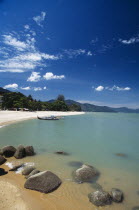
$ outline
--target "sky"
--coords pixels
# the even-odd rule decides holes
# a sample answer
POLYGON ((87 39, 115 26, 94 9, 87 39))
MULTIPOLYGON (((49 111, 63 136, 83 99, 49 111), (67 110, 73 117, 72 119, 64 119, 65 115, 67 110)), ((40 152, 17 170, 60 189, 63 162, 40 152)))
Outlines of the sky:
POLYGON ((125 106, 135 108, 139 108, 139 11, 139 0, 118 0, 114 1, 108 0, 41 0, 0 0, 0 87, 14 91, 19 91, 26 95, 31 94, 35 99, 45 101, 56 98, 58 94, 63 94, 66 99, 71 99, 85 103, 85 102, 100 105, 106 105, 114 107, 125 106))

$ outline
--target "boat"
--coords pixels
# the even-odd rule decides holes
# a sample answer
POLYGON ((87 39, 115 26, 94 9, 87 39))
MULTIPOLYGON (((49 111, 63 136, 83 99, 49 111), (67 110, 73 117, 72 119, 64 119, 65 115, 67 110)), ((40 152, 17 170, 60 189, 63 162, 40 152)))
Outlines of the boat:
POLYGON ((41 117, 37 116, 38 119, 41 120, 59 120, 61 118, 59 117, 54 116, 46 117, 41 117))

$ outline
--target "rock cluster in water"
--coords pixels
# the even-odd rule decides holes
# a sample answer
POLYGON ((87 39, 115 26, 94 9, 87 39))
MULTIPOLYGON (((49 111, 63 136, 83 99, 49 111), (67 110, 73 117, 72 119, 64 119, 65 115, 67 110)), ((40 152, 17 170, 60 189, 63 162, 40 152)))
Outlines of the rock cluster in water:
MULTIPOLYGON (((23 163, 18 165, 17 165, 10 169, 9 171, 16 171, 20 168, 23 168, 22 173, 22 175, 24 175, 26 179, 24 186, 27 190, 28 189, 39 191, 43 193, 47 193, 51 192, 55 190, 60 186, 62 182, 60 178, 55 174, 48 170, 41 172, 33 166, 29 166, 23 163)), ((89 194, 88 197, 90 202, 97 206, 102 206, 109 205, 113 202, 119 203, 123 201, 124 197, 123 193, 120 189, 112 188, 111 193, 104 191, 101 186, 101 188, 89 194)), ((31 156, 35 155, 34 149, 32 146, 28 146, 24 147, 23 145, 20 145, 16 148, 12 146, 7 146, 3 147, 0 151, 0 165, 4 164, 7 160, 6 158, 12 157, 13 156, 17 159, 21 159, 27 156, 31 156)), ((80 167, 74 171, 73 176, 74 174, 74 180, 78 182, 79 183, 96 181, 96 178, 98 178, 100 173, 99 172, 95 167, 85 164, 80 163, 82 162, 75 162, 73 161, 69 163, 74 166, 79 165, 80 167)), ((63 155, 67 155, 69 154, 63 151, 57 151, 56 154, 63 155)), ((5 170, 1 168, 0 169, 0 176, 6 174, 5 170)))
MULTIPOLYGON (((51 192, 55 190, 60 186, 62 182, 59 177, 50 171, 45 171, 41 172, 33 166, 29 166, 23 163, 18 165, 17 165, 10 169, 9 171, 17 171, 19 168, 23 168, 22 173, 25 177, 27 179, 24 185, 25 188, 28 189, 39 191, 43 193, 47 193, 51 192)), ((9 158, 14 156, 17 159, 21 159, 27 156, 31 156, 35 155, 34 149, 32 146, 28 146, 24 147, 23 145, 20 145, 16 148, 12 146, 7 146, 3 147, 0 151, 0 165, 4 164, 7 160, 6 158, 9 158)), ((4 175, 9 172, 7 172, 2 168, 0 168, 0 176, 3 175, 4 175)))
POLYGON ((6 158, 14 156, 16 159, 21 159, 27 156, 31 156, 35 155, 34 148, 32 146, 28 146, 24 147, 23 145, 20 145, 16 148, 12 146, 7 146, 3 147, 0 151, 0 155, 5 156, 6 158))
POLYGON ((123 192, 121 190, 114 188, 113 188, 110 193, 107 192, 103 190, 98 190, 89 194, 88 197, 90 202, 97 206, 102 206, 109 205, 113 202, 115 202, 119 203, 123 201, 123 192))

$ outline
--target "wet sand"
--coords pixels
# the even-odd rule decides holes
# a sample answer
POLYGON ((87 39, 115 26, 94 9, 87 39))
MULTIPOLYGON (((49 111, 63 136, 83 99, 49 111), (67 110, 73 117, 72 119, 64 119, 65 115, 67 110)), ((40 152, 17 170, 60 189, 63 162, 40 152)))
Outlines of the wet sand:
MULTIPOLYGON (((62 184, 57 190, 53 192, 48 194, 44 194, 36 191, 29 190, 24 188, 24 184, 26 179, 21 175, 14 172, 10 172, 0 178, 0 186, 2 190, 0 193, 0 198, 1 202, 0 205, 0 209, 20 209, 18 208, 21 204, 23 210, 30 209, 39 210, 43 209, 54 210, 90 210, 104 209, 109 210, 131 210, 133 206, 137 206, 138 195, 137 195, 136 191, 139 187, 136 185, 138 177, 134 177, 134 180, 132 184, 129 184, 129 180, 133 179, 133 174, 129 174, 128 172, 116 171, 112 169, 111 174, 109 169, 101 169, 101 175, 98 179, 96 183, 90 184, 86 183, 80 184, 75 183, 72 179, 71 173, 76 168, 66 165, 72 159, 69 157, 63 157, 52 154, 46 155, 39 155, 32 157, 22 159, 21 162, 34 162, 37 169, 43 170, 47 169, 57 174, 62 180, 62 184), (112 205, 103 207, 95 207, 88 199, 88 193, 95 191, 98 185, 102 185, 106 191, 110 191, 112 187, 116 187, 122 189, 125 195, 125 201, 121 204, 113 203, 112 205), (43 164, 41 164, 42 160, 46 160, 43 164)), ((10 158, 7 162, 16 162, 15 158, 10 158)), ((9 169, 6 165, 2 166, 2 168, 9 169)))

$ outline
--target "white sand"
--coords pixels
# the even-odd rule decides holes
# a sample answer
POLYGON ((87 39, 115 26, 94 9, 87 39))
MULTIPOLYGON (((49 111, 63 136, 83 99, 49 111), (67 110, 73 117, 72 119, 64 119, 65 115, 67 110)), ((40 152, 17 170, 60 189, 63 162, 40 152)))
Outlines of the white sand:
POLYGON ((0 127, 4 125, 10 124, 16 122, 16 121, 20 121, 24 120, 37 118, 37 116, 52 116, 50 115, 58 116, 62 116, 79 115, 84 114, 84 112, 66 112, 50 111, 38 111, 34 112, 18 111, 0 111, 0 127))

